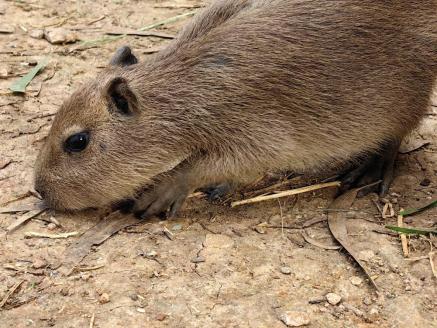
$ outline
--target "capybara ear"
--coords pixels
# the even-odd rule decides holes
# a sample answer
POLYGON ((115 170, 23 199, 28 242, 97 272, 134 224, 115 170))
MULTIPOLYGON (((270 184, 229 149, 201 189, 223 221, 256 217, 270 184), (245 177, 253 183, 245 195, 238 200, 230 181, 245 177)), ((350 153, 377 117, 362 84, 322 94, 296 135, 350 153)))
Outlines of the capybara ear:
POLYGON ((133 91, 130 88, 126 80, 120 77, 116 77, 109 82, 106 89, 106 98, 108 99, 110 111, 127 116, 135 114, 137 112, 138 106, 137 98, 133 91))
POLYGON ((122 66, 120 67, 128 66, 133 64, 137 64, 138 60, 132 53, 131 49, 127 46, 123 46, 123 47, 118 48, 113 56, 110 61, 110 65, 115 66, 122 66))

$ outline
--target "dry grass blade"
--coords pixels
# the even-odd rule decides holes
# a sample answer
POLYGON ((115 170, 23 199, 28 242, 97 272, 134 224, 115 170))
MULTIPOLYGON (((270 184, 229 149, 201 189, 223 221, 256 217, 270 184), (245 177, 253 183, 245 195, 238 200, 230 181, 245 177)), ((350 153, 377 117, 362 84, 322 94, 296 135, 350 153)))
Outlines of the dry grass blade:
POLYGON ((432 272, 435 278, 437 279, 437 253, 435 252, 429 252, 429 259, 432 272))
POLYGON ((10 290, 5 295, 0 303, 0 309, 5 305, 8 300, 12 295, 19 287, 24 281, 25 280, 20 280, 12 286, 10 290))
POLYGON ((10 86, 10 90, 13 92, 22 93, 24 93, 27 86, 40 71, 44 69, 44 68, 48 63, 48 59, 43 59, 42 61, 37 64, 34 68, 21 78, 16 81, 10 86))
POLYGON ((31 219, 37 216, 46 210, 44 209, 36 209, 38 210, 33 210, 28 212, 21 217, 16 220, 10 225, 6 228, 8 234, 12 232, 31 219))
MULTIPOLYGON (((79 47, 73 48, 72 51, 85 48, 92 47, 114 41, 118 40, 127 36, 127 34, 122 34, 115 36, 107 36, 102 38, 91 40, 85 41, 80 44, 79 47)), ((137 30, 139 32, 145 31, 171 23, 175 22, 183 18, 188 17, 194 15, 196 11, 191 11, 186 13, 174 16, 152 24, 143 27, 137 30)))
MULTIPOLYGON (((347 218, 345 212, 337 211, 328 212, 328 225, 332 234, 339 243, 350 255, 355 261, 362 269, 365 273, 374 287, 378 290, 379 289, 371 275, 371 274, 367 269, 365 265, 359 258, 356 250, 352 248, 349 241, 347 229, 347 218)), ((330 206, 331 209, 342 209, 349 208, 353 203, 355 199, 360 188, 356 188, 358 189, 353 189, 341 195, 334 200, 330 206)))
POLYGON ((232 202, 231 207, 239 206, 244 204, 248 204, 280 198, 308 192, 317 190, 330 187, 340 187, 340 182, 336 181, 333 182, 318 184, 290 190, 279 192, 273 195, 259 196, 239 201, 232 202))

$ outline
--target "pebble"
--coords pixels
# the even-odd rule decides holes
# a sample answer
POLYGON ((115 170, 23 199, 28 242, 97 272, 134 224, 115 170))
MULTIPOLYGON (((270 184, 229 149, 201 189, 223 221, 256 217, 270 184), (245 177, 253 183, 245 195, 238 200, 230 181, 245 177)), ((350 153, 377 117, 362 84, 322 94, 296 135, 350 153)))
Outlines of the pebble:
POLYGON ((55 230, 57 228, 56 224, 52 223, 50 223, 47 225, 47 229, 51 231, 55 230))
POLYGON ((361 278, 357 276, 354 276, 350 278, 350 283, 351 281, 352 285, 357 286, 361 285, 362 281, 362 279, 361 278))
POLYGON ((99 302, 100 304, 104 304, 110 302, 110 296, 106 293, 102 293, 99 298, 99 302))
POLYGON ((296 327, 305 326, 310 324, 310 320, 309 316, 305 312, 293 311, 287 311, 280 315, 280 319, 286 326, 291 327, 296 327))
POLYGON ((145 257, 149 259, 153 259, 157 257, 157 252, 153 250, 151 251, 149 251, 144 254, 145 257))
POLYGON ((67 30, 63 28, 53 28, 55 29, 46 30, 44 34, 45 38, 49 43, 54 44, 60 44, 73 43, 77 41, 78 39, 77 34, 71 31, 67 30))
POLYGON ((340 303, 341 299, 342 299, 340 295, 333 293, 329 293, 325 295, 327 301, 332 305, 336 305, 340 303))
POLYGON ((316 304, 324 302, 326 299, 325 297, 321 296, 316 296, 318 297, 314 297, 308 300, 310 301, 307 301, 311 304, 316 304))
POLYGON ((160 313, 156 315, 155 319, 159 321, 162 321, 166 319, 167 317, 167 315, 163 313, 160 313))
POLYGON ((69 295, 69 291, 68 287, 64 287, 60 290, 60 294, 63 296, 67 296, 69 295))
POLYGON ((31 38, 38 39, 43 39, 44 37, 44 31, 40 29, 38 29, 30 31, 29 35, 31 38))
POLYGON ((363 299, 363 303, 366 305, 371 305, 373 302, 371 298, 370 297, 366 297, 363 299))
POLYGON ((32 267, 35 269, 40 269, 46 267, 48 265, 46 260, 39 258, 38 258, 36 259, 32 262, 32 267))
POLYGON ((130 300, 137 301, 139 299, 138 296, 138 294, 134 293, 133 293, 128 296, 132 299, 130 300))
POLYGON ((286 275, 290 275, 292 272, 291 268, 286 266, 284 266, 280 268, 281 273, 285 274, 286 275))
POLYGON ((137 309, 136 307, 136 311, 140 313, 145 313, 146 312, 144 308, 142 308, 138 307, 137 309))

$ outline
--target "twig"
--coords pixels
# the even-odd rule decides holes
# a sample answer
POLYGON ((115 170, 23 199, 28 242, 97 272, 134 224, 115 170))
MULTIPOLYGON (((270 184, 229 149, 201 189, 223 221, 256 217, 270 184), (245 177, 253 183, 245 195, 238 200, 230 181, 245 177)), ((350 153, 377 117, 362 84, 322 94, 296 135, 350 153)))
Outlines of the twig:
POLYGON ((106 15, 103 15, 98 18, 93 20, 86 23, 86 25, 91 25, 102 20, 106 18, 106 15))
MULTIPOLYGON (((83 49, 85 48, 94 47, 99 44, 102 44, 118 40, 127 36, 126 34, 115 36, 106 36, 102 38, 92 40, 84 41, 77 47, 71 48, 70 52, 83 49)), ((160 26, 174 22, 185 17, 194 15, 196 11, 191 11, 186 13, 174 16, 164 20, 143 27, 137 30, 140 31, 146 31, 160 26)))
POLYGON ((58 239, 62 239, 71 237, 76 236, 80 234, 78 231, 64 233, 54 234, 43 233, 35 232, 30 231, 25 233, 25 238, 41 238, 58 239))
MULTIPOLYGON (((404 257, 409 257, 409 253, 408 244, 407 238, 405 234, 400 234, 400 236, 402 247, 404 257)), ((397 223, 399 227, 403 227, 403 216, 398 214, 397 223)))
POLYGON ((105 264, 100 264, 102 265, 98 265, 90 267, 78 267, 74 269, 77 271, 91 271, 99 269, 105 267, 105 264))
POLYGON ((25 280, 20 280, 12 286, 12 287, 6 294, 0 303, 0 309, 5 305, 8 300, 12 295, 19 287, 24 281, 25 280))
POLYGON ((95 317, 95 313, 93 311, 93 313, 90 320, 89 328, 93 328, 94 326, 95 317))
POLYGON ((434 257, 436 253, 434 252, 429 252, 428 256, 429 256, 430 263, 431 269, 435 278, 437 278, 437 268, 435 266, 434 261, 434 257))
POLYGON ((234 207, 245 204, 249 204, 279 198, 298 194, 317 190, 330 187, 336 187, 340 186, 340 181, 336 181, 332 182, 320 184, 289 190, 277 193, 272 195, 260 196, 239 201, 232 202, 230 207, 234 207))

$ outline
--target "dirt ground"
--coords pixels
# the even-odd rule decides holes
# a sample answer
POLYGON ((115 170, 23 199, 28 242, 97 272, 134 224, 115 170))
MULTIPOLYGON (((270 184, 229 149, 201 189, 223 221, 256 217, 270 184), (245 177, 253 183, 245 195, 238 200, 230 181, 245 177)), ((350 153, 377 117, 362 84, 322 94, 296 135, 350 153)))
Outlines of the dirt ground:
MULTIPOLYGON (((0 327, 285 327, 285 317, 313 327, 437 327, 437 279, 433 275, 428 254, 437 247, 436 237, 409 237, 410 260, 404 258, 399 237, 384 230, 384 224, 396 224, 396 215, 383 219, 375 204, 385 206, 374 194, 357 199, 348 214, 347 234, 380 288, 378 295, 354 260, 342 250, 331 250, 308 243, 302 237, 302 229, 289 229, 314 219, 321 221, 305 229, 307 235, 321 245, 335 245, 327 226, 325 209, 332 200, 335 190, 327 190, 232 209, 227 205, 211 204, 201 198, 192 198, 177 219, 165 221, 154 219, 123 230, 92 250, 74 273, 66 277, 59 273, 57 264, 63 261, 63 251, 79 237, 65 239, 25 238, 27 232, 55 233, 76 231, 82 233, 96 224, 103 214, 93 211, 74 215, 46 212, 28 222, 12 233, 6 235, 6 228, 24 213, 0 214, 0 303, 0 327), (171 240, 162 232, 166 228, 173 234, 171 240), (55 218, 61 226, 49 222, 55 218)), ((35 158, 60 104, 78 85, 104 67, 117 47, 128 43, 142 60, 168 41, 157 37, 133 36, 85 47, 81 41, 103 38, 105 31, 137 29, 157 21, 196 9, 200 3, 192 0, 162 1, 131 1, 123 0, 101 1, 27 1, 3 1, 0 7, 0 205, 26 194, 32 186, 32 171, 35 158), (8 89, 12 82, 30 70, 32 65, 44 58, 49 58, 49 64, 29 85, 24 95, 12 95, 8 89), (52 45, 38 33, 61 27, 76 34, 80 41, 69 44, 52 45)), ((397 215, 400 208, 419 207, 437 198, 437 96, 434 104, 421 127, 399 157, 395 180, 387 198, 397 215)), ((437 212, 435 208, 405 219, 407 226, 435 227, 437 212)), ((174 35, 189 18, 155 29, 174 35)), ((12 204, 30 203, 34 198, 27 197, 12 204)))

